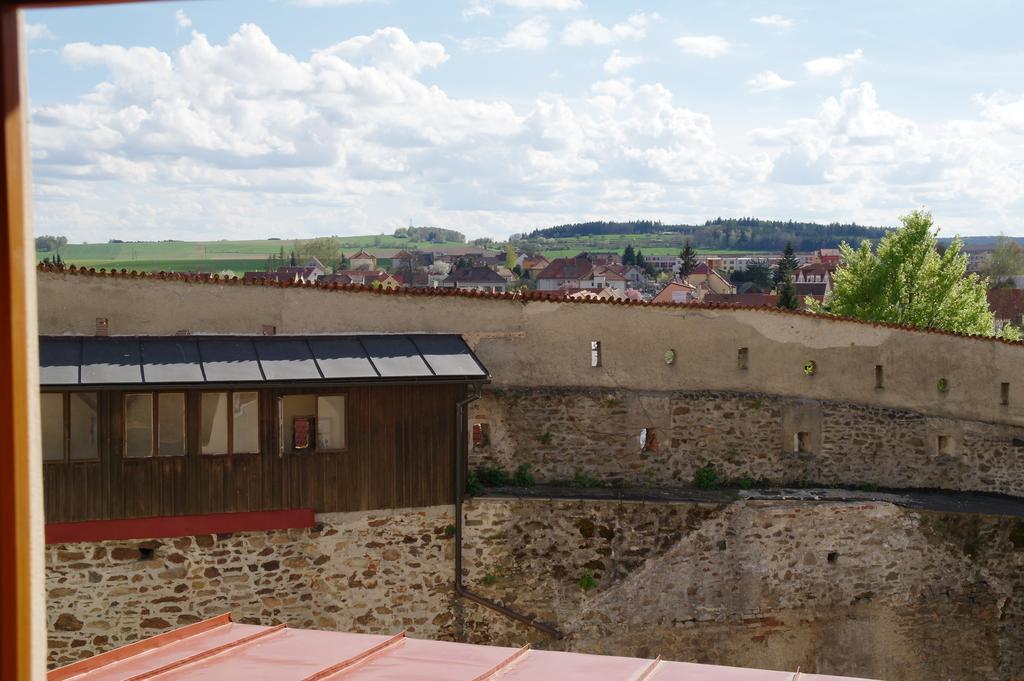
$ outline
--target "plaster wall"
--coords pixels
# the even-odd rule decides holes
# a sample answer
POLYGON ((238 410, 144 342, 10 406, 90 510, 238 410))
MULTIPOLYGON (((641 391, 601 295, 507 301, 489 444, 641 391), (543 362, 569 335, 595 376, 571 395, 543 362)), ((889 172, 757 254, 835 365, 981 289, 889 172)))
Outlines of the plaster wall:
POLYGON ((277 333, 434 332, 461 333, 492 372, 495 386, 594 387, 650 391, 703 390, 753 391, 793 397, 845 401, 968 420, 1024 425, 1024 346, 767 311, 532 301, 275 287, 38 272, 39 329, 42 334, 94 334, 97 317, 108 318, 111 335, 195 333, 259 334, 263 325, 275 325, 277 333), (601 367, 591 367, 591 340, 601 341, 601 367), (748 347, 747 369, 738 368, 737 351, 748 347), (1001 383, 1010 383, 1009 405, 1001 405, 1001 383), (875 365, 884 367, 884 388, 876 388, 875 365), (818 371, 811 377, 802 370, 807 361, 814 361, 818 371), (677 360, 668 366, 665 351, 675 349, 677 360), (937 389, 939 378, 946 378, 947 391, 937 389))

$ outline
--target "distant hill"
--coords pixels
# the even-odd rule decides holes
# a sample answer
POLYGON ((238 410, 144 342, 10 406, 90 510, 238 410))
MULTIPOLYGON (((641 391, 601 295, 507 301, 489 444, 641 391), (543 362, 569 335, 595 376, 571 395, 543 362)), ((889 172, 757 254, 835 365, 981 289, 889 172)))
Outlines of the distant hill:
POLYGON ((750 217, 708 220, 703 225, 665 224, 658 221, 646 221, 614 222, 600 221, 570 224, 535 230, 524 236, 524 240, 559 239, 617 235, 621 236, 636 235, 640 244, 646 236, 671 234, 690 239, 695 248, 709 249, 763 251, 780 251, 789 241, 797 251, 809 251, 821 248, 836 248, 843 240, 855 246, 865 239, 877 240, 885 234, 887 228, 838 223, 822 224, 810 222, 767 220, 750 217))

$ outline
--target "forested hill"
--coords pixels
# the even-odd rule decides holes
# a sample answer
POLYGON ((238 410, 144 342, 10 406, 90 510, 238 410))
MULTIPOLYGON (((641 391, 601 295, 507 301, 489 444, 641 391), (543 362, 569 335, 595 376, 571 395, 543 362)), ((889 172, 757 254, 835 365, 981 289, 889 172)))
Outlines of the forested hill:
POLYGON ((834 248, 843 240, 855 246, 865 239, 877 240, 886 232, 885 228, 836 223, 826 224, 803 222, 766 220, 755 218, 724 219, 717 218, 700 225, 667 225, 657 221, 609 222, 604 221, 570 224, 535 230, 524 237, 528 240, 565 238, 606 235, 641 235, 674 233, 685 235, 698 248, 713 248, 774 251, 781 250, 789 241, 797 251, 807 251, 819 248, 834 248))

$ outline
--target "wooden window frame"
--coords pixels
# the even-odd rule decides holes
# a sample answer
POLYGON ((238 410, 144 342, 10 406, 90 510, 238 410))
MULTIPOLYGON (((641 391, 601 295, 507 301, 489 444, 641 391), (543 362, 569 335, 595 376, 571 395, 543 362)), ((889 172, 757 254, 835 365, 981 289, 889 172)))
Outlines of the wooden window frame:
POLYGON ((87 391, 47 390, 42 392, 61 395, 62 401, 62 437, 63 453, 61 459, 45 459, 40 451, 40 459, 44 465, 91 464, 98 463, 101 459, 101 446, 102 440, 101 433, 104 421, 101 415, 101 406, 98 391, 87 391), (96 409, 97 429, 95 455, 90 458, 70 459, 70 397, 71 393, 88 393, 96 396, 96 409))
POLYGON ((128 461, 146 460, 158 458, 175 458, 189 455, 188 420, 188 391, 182 390, 163 390, 161 391, 126 391, 122 393, 121 400, 122 417, 121 422, 121 456, 123 460, 128 461), (126 401, 130 395, 151 395, 151 427, 150 431, 151 449, 150 454, 143 456, 129 456, 127 452, 128 445, 127 428, 128 430, 126 401), (160 395, 182 394, 184 405, 182 416, 182 431, 184 439, 184 451, 180 454, 162 454, 160 450, 159 427, 160 429, 159 412, 160 395))
POLYGON ((274 419, 278 425, 277 441, 279 450, 278 456, 282 457, 286 454, 294 456, 299 456, 311 454, 323 454, 328 455, 348 452, 349 394, 347 390, 324 392, 313 390, 298 391, 289 390, 285 392, 278 392, 274 399, 275 410, 274 419), (344 413, 343 446, 339 448, 321 449, 315 440, 312 452, 302 452, 286 451, 284 444, 284 428, 282 407, 284 398, 294 396, 312 396, 314 400, 314 422, 319 423, 319 397, 342 397, 344 401, 344 413))
POLYGON ((209 457, 224 456, 233 456, 237 455, 244 456, 254 455, 258 456, 262 454, 262 428, 263 420, 260 407, 262 398, 261 391, 256 387, 248 389, 202 390, 198 391, 197 420, 197 431, 199 439, 197 453, 201 456, 209 457), (202 437, 202 419, 203 397, 208 394, 225 394, 227 398, 227 443, 228 452, 210 453, 203 452, 202 437), (233 397, 234 393, 255 393, 257 402, 256 410, 257 414, 257 452, 234 452, 234 428, 233 397))

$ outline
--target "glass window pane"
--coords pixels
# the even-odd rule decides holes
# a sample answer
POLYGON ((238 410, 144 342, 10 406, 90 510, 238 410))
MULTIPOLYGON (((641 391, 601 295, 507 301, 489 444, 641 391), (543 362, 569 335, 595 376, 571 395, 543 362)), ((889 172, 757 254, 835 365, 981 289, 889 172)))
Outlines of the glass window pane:
POLYGON ((185 393, 160 393, 158 397, 158 454, 165 456, 185 455, 185 393))
POLYGON ((305 453, 314 451, 313 428, 315 419, 316 399, 315 395, 287 395, 282 397, 281 404, 283 415, 282 421, 284 433, 283 443, 285 453, 305 453))
POLYGON ((42 452, 44 461, 64 461, 64 432, 63 393, 41 393, 42 452))
POLYGON ((318 396, 317 401, 317 421, 316 425, 317 441, 317 448, 323 450, 337 450, 345 448, 345 397, 340 395, 333 396, 318 396))
POLYGON ((201 401, 201 453, 206 454, 228 454, 228 404, 227 393, 203 393, 201 401))
POLYGON ((125 439, 124 452, 126 457, 147 457, 153 455, 153 395, 149 393, 140 393, 136 394, 126 394, 124 398, 125 439))
POLYGON ((233 421, 233 447, 234 453, 259 453, 260 449, 259 442, 259 401, 257 392, 233 392, 232 397, 233 421))
POLYGON ((73 392, 69 394, 69 454, 71 460, 85 460, 98 458, 98 426, 97 393, 73 392))

